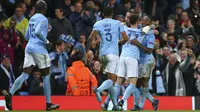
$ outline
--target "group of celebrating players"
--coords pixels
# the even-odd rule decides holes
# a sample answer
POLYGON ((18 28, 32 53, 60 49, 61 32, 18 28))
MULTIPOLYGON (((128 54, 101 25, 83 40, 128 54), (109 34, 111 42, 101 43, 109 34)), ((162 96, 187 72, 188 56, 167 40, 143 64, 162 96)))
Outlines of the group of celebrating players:
MULTIPOLYGON (((143 17, 141 22, 139 16, 135 14, 131 14, 128 21, 130 25, 123 25, 118 21, 112 19, 113 11, 111 7, 105 7, 103 12, 104 18, 103 20, 96 22, 90 35, 87 43, 86 50, 86 54, 89 50, 93 40, 99 35, 101 39, 100 46, 99 55, 101 62, 105 64, 105 71, 107 74, 108 79, 103 82, 100 87, 96 88, 94 92, 98 101, 102 103, 101 92, 108 89, 109 94, 106 100, 101 106, 103 110, 107 110, 110 99, 114 106, 113 110, 119 111, 123 110, 123 103, 127 100, 129 96, 134 95, 134 108, 130 110, 135 111, 142 110, 145 102, 146 98, 151 101, 154 109, 155 110, 159 109, 158 108, 159 101, 154 99, 152 95, 148 91, 148 83, 152 70, 154 62, 154 58, 152 52, 154 45, 155 41, 154 30, 151 24, 151 20, 148 16, 143 17), (121 86, 127 77, 130 82, 123 95, 122 99, 118 101, 120 94, 121 86), (123 45, 122 50, 120 57, 119 56, 119 44, 123 45)), ((31 17, 27 31, 25 37, 29 40, 25 50, 25 57, 23 69, 23 73, 15 81, 8 95, 5 96, 6 106, 9 110, 12 110, 12 97, 16 91, 20 88, 23 82, 28 79, 29 75, 32 73, 34 66, 37 65, 40 70, 43 77, 43 84, 44 94, 46 97, 46 110, 51 110, 58 109, 60 106, 57 104, 51 104, 51 93, 49 69, 50 65, 50 59, 48 53, 47 47, 51 47, 51 43, 46 39, 48 31, 48 19, 44 16, 47 9, 47 4, 43 0, 39 0, 36 4, 36 14, 31 17)))
POLYGON ((159 100, 155 100, 152 95, 148 91, 148 82, 150 78, 152 71, 154 63, 154 58, 152 54, 152 51, 154 47, 155 41, 154 30, 155 26, 151 25, 151 20, 148 16, 144 16, 141 22, 138 14, 131 14, 129 18, 129 22, 130 26, 128 25, 122 25, 119 21, 111 19, 113 13, 111 7, 105 7, 103 14, 105 18, 100 21, 95 23, 92 33, 90 35, 86 49, 86 53, 90 49, 90 45, 97 35, 100 35, 101 40, 99 53, 100 55, 100 60, 102 63, 106 63, 105 71, 108 75, 108 79, 103 82, 100 87, 94 90, 98 102, 102 102, 101 94, 100 93, 105 90, 108 89, 109 94, 106 100, 101 106, 103 110, 107 110, 110 98, 114 106, 113 110, 120 111, 118 110, 123 110, 123 105, 130 95, 134 95, 134 108, 130 110, 135 111, 142 110, 145 102, 146 98, 152 102, 153 107, 155 111, 158 109, 159 100), (119 98, 120 94, 121 86, 127 77, 129 81, 129 84, 124 93, 122 99, 117 102, 119 98), (119 58, 119 51, 118 44, 124 45, 122 47, 122 51, 119 58), (140 104, 138 103, 140 98, 140 104))

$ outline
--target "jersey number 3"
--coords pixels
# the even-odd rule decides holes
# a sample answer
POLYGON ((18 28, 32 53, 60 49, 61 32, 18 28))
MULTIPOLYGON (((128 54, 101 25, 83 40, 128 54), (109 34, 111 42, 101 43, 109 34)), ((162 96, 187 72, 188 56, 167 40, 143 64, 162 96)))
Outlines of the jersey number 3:
POLYGON ((106 37, 106 40, 109 42, 113 41, 112 40, 112 34, 110 33, 111 29, 109 28, 103 30, 107 33, 105 33, 106 37))

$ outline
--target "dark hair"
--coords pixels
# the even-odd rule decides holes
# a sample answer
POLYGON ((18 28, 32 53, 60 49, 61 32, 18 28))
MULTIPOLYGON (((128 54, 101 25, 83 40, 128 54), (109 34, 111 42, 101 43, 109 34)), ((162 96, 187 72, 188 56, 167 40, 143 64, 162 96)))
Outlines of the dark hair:
POLYGON ((63 8, 61 6, 56 8, 57 9, 61 12, 64 12, 63 8))
POLYGON ((57 40, 55 44, 57 46, 61 46, 63 42, 62 40, 57 40))
POLYGON ((130 23, 130 24, 134 25, 132 24, 136 24, 137 20, 138 22, 139 16, 135 14, 134 14, 129 17, 130 23))
POLYGON ((23 4, 26 4, 22 2, 17 4, 15 9, 20 8, 22 8, 23 4))
POLYGON ((108 6, 104 8, 103 13, 105 17, 112 16, 113 14, 113 8, 108 6))
POLYGON ((76 53, 71 56, 71 58, 73 62, 76 61, 81 61, 83 59, 84 55, 84 53, 79 50, 77 50, 76 53))
POLYGON ((175 35, 172 33, 170 33, 166 36, 168 37, 173 36, 175 39, 175 35))
POLYGON ((42 12, 40 11, 44 10, 46 11, 47 9, 47 5, 45 1, 41 0, 40 0, 38 1, 37 2, 35 8, 36 8, 36 12, 42 12))

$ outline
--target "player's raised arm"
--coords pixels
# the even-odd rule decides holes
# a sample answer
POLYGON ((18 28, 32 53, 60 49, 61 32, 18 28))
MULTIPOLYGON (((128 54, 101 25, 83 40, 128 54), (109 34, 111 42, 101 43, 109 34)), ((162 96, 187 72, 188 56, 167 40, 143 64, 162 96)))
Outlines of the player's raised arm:
POLYGON ((88 53, 88 51, 89 51, 92 44, 92 43, 97 35, 98 34, 97 30, 93 30, 90 35, 88 39, 88 41, 86 47, 86 53, 88 53))
POLYGON ((35 34, 39 39, 45 43, 48 43, 48 40, 46 38, 48 33, 49 32, 45 30, 48 30, 48 21, 46 20, 42 20, 44 21, 40 21, 38 25, 36 26, 35 30, 35 34))

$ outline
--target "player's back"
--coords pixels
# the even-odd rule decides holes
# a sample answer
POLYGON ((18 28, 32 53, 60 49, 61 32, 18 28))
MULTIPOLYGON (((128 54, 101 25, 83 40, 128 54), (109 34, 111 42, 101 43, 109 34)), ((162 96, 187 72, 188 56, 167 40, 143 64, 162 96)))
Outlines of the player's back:
MULTIPOLYGON (((142 45, 148 48, 149 48, 153 49, 154 47, 155 42, 155 38, 154 31, 153 30, 149 31, 144 37, 144 40, 142 41, 142 45)), ((142 50, 140 50, 140 63, 143 64, 149 60, 150 59, 154 59, 154 57, 152 53, 150 54, 146 53, 142 50)))
POLYGON ((104 19, 95 23, 94 28, 94 30, 97 30, 100 36, 101 40, 100 46, 100 50, 99 52, 100 56, 108 54, 112 54, 119 55, 118 44, 119 39, 120 41, 120 33, 124 31, 124 30, 120 22, 119 21, 108 18, 104 19))
MULTIPOLYGON (((138 47, 134 45, 130 44, 130 43, 129 41, 127 42, 123 45, 121 56, 126 57, 131 57, 135 58, 139 60, 140 56, 140 51, 138 47)), ((131 28, 125 27, 125 30, 129 38, 130 41, 131 40, 136 39, 141 43, 142 43, 143 37, 141 31, 141 29, 133 28, 131 28)))
POLYGON ((30 21, 29 19, 29 25, 27 30, 26 33, 26 38, 28 39, 28 43, 26 47, 26 52, 28 52, 40 54, 46 54, 48 53, 46 47, 45 43, 40 38, 35 35, 36 32, 35 31, 38 25, 38 24, 42 22, 42 23, 44 27, 40 28, 42 30, 40 31, 43 36, 42 37, 42 38, 46 39, 48 31, 48 19, 43 15, 38 13, 31 17, 30 21))

